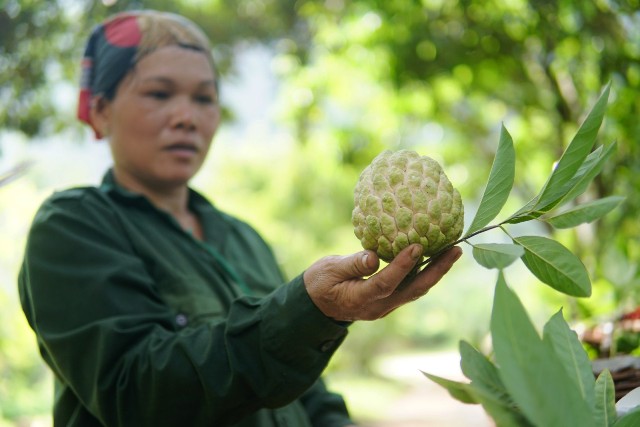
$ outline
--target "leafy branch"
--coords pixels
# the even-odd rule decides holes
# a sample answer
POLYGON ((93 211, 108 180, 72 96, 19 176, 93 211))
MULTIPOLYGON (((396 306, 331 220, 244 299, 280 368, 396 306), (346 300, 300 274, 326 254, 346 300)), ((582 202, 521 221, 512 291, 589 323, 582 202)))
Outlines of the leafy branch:
MULTIPOLYGON (((512 138, 506 128, 502 126, 498 147, 485 189, 475 216, 469 227, 462 237, 418 265, 424 267, 452 247, 482 233, 498 228, 506 232, 505 226, 533 220, 544 221, 556 228, 568 228, 597 220, 622 203, 625 197, 613 196, 578 205, 566 211, 558 212, 560 208, 573 201, 586 190, 595 177, 600 173, 606 161, 616 150, 616 142, 593 149, 597 134, 603 120, 611 85, 607 85, 566 149, 541 190, 536 196, 510 216, 495 225, 488 225, 501 211, 508 199, 514 183, 516 156, 512 138)), ((521 258, 527 268, 540 280, 558 291, 573 296, 586 297, 591 295, 591 283, 585 268, 581 261, 565 247, 553 239, 536 236, 511 237, 513 244, 484 244, 472 245, 474 259, 484 267, 502 269, 521 258)))
POLYGON ((526 427, 531 426, 560 427, 575 425, 590 427, 618 427, 640 425, 640 409, 624 414, 616 414, 614 381, 606 369, 596 380, 589 359, 577 336, 565 321, 561 309, 545 324, 542 337, 537 332, 520 300, 508 286, 502 270, 518 259, 542 282, 569 296, 586 297, 591 296, 591 284, 588 272, 578 257, 557 241, 543 236, 511 236, 504 226, 532 220, 541 220, 558 229, 569 228, 601 218, 624 201, 625 197, 611 196, 584 203, 560 212, 559 208, 573 201, 586 190, 616 148, 616 143, 592 149, 604 116, 610 89, 608 84, 559 160, 539 193, 524 206, 498 224, 488 225, 498 215, 509 197, 515 174, 515 152, 511 138, 503 125, 498 149, 482 199, 474 219, 463 237, 421 264, 427 264, 453 246, 492 229, 500 228, 510 237, 512 244, 472 244, 474 259, 484 267, 498 270, 491 321, 491 331, 494 361, 488 358, 464 341, 460 342, 461 368, 470 383, 452 381, 425 373, 428 378, 447 389, 453 397, 463 402, 481 404, 499 427, 526 427))

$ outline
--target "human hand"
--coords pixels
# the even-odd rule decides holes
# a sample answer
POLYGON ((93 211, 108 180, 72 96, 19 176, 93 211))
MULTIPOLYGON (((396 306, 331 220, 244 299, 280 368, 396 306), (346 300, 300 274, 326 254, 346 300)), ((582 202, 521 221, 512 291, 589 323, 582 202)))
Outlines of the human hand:
POLYGON ((323 258, 311 265, 303 274, 304 283, 310 297, 316 306, 327 316, 339 321, 374 320, 383 317, 395 309, 426 294, 449 270, 462 253, 460 247, 454 247, 442 254, 414 277, 403 283, 404 279, 421 259, 422 247, 418 244, 413 244, 401 251, 390 264, 378 272, 380 261, 374 251, 365 251, 346 256, 331 256, 323 258), (362 277, 372 275, 366 279, 362 277))

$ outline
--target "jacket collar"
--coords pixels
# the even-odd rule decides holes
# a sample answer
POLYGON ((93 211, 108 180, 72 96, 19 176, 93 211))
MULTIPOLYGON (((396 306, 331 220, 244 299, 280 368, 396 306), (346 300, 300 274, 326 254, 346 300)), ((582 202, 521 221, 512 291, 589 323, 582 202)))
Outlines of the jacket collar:
MULTIPOLYGON (((188 204, 190 210, 199 216, 205 235, 205 239, 210 240, 214 235, 218 245, 228 230, 230 225, 226 219, 226 215, 215 208, 208 199, 193 189, 189 188, 188 204)), ((99 189, 103 192, 119 200, 121 203, 155 211, 164 216, 171 217, 172 222, 176 224, 172 217, 166 212, 158 208, 145 196, 139 193, 133 192, 125 188, 116 181, 114 176, 113 169, 110 168, 105 174, 99 189)))

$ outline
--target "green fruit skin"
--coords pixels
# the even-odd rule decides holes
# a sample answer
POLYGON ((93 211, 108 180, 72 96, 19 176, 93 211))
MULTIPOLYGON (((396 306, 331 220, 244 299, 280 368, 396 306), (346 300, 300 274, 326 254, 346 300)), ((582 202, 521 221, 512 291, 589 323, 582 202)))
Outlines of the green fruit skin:
POLYGON ((420 156, 417 152, 409 150, 392 151, 386 150, 381 153, 362 172, 354 190, 354 208, 352 214, 352 221, 355 235, 360 241, 364 249, 374 250, 383 261, 390 262, 401 250, 414 243, 420 243, 423 247, 423 256, 428 257, 435 254, 458 239, 462 234, 464 223, 464 208, 459 191, 454 188, 438 162, 427 156, 420 156))

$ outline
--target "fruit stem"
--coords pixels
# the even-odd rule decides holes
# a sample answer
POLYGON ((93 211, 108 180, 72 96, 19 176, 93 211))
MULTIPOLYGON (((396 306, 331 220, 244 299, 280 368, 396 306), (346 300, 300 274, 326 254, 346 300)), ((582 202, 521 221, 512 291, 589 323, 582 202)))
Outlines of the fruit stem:
POLYGON ((453 247, 460 243, 465 242, 469 239, 477 235, 490 230, 501 227, 503 224, 497 224, 495 225, 487 226, 475 232, 463 237, 456 241, 446 246, 435 254, 425 260, 416 266, 419 268, 428 265, 438 257, 453 247))

